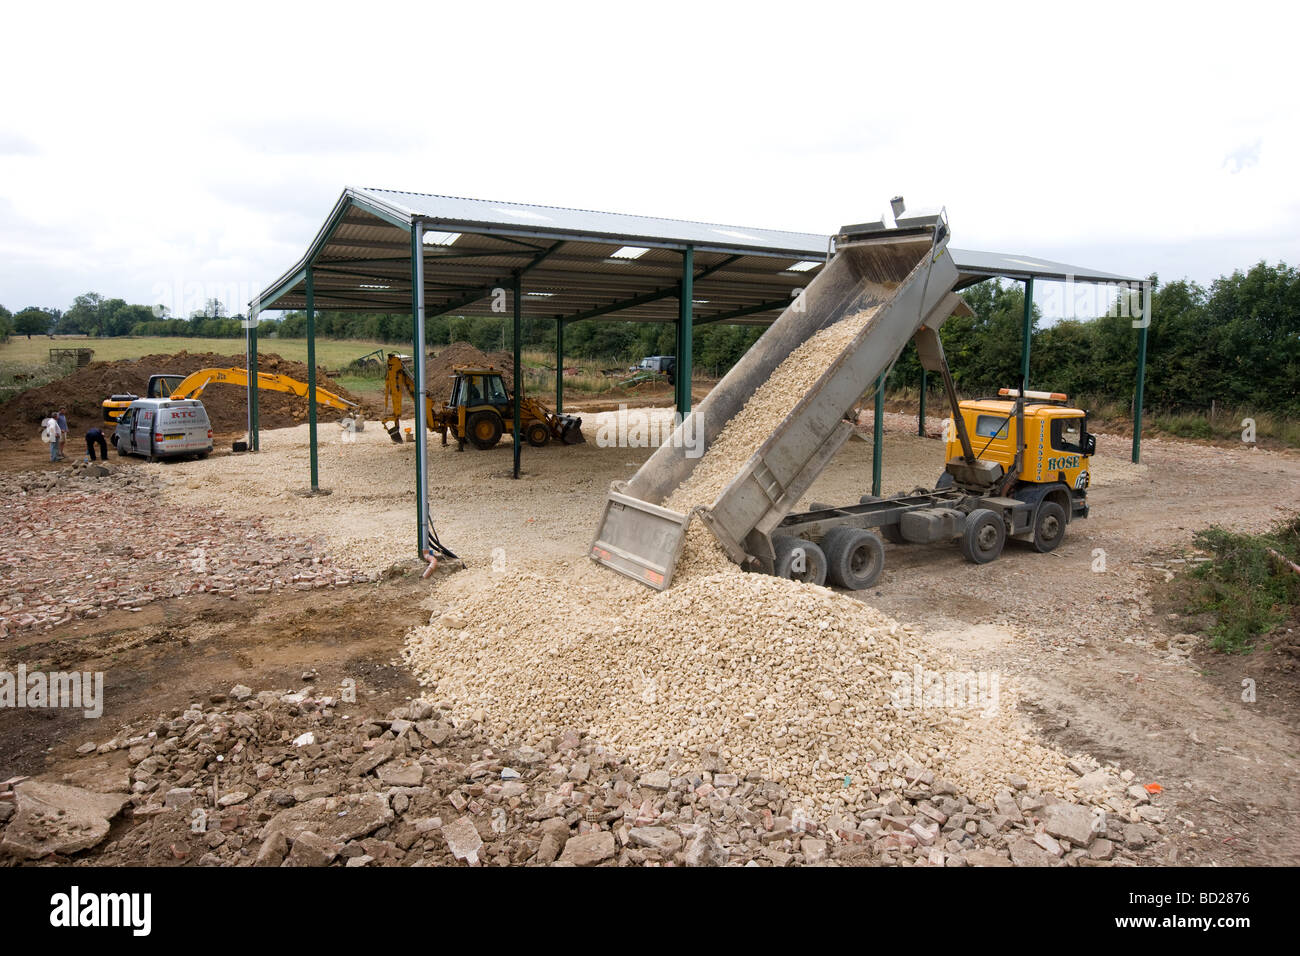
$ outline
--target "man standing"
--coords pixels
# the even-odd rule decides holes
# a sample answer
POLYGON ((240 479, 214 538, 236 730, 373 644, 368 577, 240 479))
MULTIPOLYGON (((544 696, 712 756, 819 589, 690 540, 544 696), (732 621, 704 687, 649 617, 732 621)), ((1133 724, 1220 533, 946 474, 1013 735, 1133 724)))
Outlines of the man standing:
POLYGON ((56 419, 59 430, 58 451, 58 460, 64 460, 64 447, 69 434, 68 424, 64 408, 60 408, 56 419))
POLYGON ((49 445, 50 463, 58 461, 58 442, 60 433, 57 420, 51 412, 44 418, 41 424, 41 439, 49 445))
POLYGON ((87 456, 90 461, 96 461, 96 444, 98 447, 101 460, 107 461, 108 457, 107 443, 101 429, 97 427, 91 427, 86 433, 85 438, 87 450, 87 456))

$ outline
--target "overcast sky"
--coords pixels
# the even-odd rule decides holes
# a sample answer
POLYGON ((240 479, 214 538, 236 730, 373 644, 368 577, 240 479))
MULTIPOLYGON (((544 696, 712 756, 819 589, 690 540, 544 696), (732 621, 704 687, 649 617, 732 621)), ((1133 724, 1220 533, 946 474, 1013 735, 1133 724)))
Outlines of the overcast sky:
POLYGON ((897 4, 883 12, 873 4, 551 3, 314 4, 290 9, 265 0, 255 4, 20 4, 6 8, 5 95, 0 114, 0 305, 66 307, 85 290, 149 304, 203 287, 236 307, 297 261, 345 185, 372 186, 824 233, 881 213, 897 192, 912 206, 946 206, 958 246, 1043 256, 1120 273, 1207 281, 1260 260, 1300 262, 1300 140, 1295 73, 1296 7, 1286 4, 897 4))

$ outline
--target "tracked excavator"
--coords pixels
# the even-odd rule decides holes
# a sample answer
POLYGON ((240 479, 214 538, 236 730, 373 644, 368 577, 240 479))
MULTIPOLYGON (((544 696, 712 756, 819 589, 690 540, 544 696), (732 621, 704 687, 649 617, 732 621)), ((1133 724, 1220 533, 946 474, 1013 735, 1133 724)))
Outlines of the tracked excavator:
MULTIPOLYGON (((239 368, 206 368, 187 375, 161 373, 150 376, 145 396, 130 394, 114 394, 101 403, 104 422, 117 423, 133 401, 141 397, 151 398, 198 399, 209 384, 224 383, 247 388, 249 380, 247 370, 239 368)), ((311 386, 288 376, 258 371, 257 376, 258 389, 291 393, 305 398, 308 394, 311 386)), ((359 425, 363 422, 357 405, 328 390, 318 387, 314 390, 316 402, 342 411, 359 425)))

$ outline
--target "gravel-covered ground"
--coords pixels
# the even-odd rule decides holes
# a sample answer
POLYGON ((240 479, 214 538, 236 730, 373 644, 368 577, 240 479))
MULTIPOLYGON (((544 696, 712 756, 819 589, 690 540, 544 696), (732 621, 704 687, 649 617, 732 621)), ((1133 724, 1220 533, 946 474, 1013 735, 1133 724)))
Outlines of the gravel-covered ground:
MULTIPOLYGON (((1062 549, 1048 557, 1013 548, 991 566, 969 566, 953 548, 888 547, 886 574, 865 600, 863 633, 896 621, 905 653, 945 666, 1000 673, 1005 703, 1018 699, 1014 731, 1049 754, 1056 773, 1064 756, 1092 753, 1117 787, 1098 798, 1120 800, 1111 826, 1131 829, 1132 851, 1147 861, 1294 862, 1294 797, 1283 783, 1294 775, 1295 733, 1264 685, 1260 706, 1242 706, 1238 679, 1198 656, 1195 640, 1178 637, 1180 621, 1166 619, 1157 592, 1195 529, 1217 520, 1244 528, 1264 527, 1300 493, 1300 471, 1292 454, 1147 440, 1144 467, 1127 464, 1128 440, 1103 436, 1094 466, 1093 517, 1071 528, 1062 549), (1126 790, 1132 783, 1161 782, 1165 810, 1142 819, 1126 790)), ((435 517, 444 542, 466 557, 469 571, 442 570, 414 590, 425 595, 434 626, 459 605, 474 606, 492 594, 526 619, 530 602, 564 598, 569 574, 592 575, 584 557, 608 482, 629 477, 653 449, 600 446, 596 430, 611 417, 588 416, 586 445, 524 449, 524 478, 512 481, 508 444, 488 453, 431 447, 430 484, 435 517)), ((332 495, 307 498, 306 427, 267 432, 260 456, 218 455, 204 462, 127 465, 142 478, 161 485, 162 501, 180 514, 222 510, 224 521, 302 540, 338 568, 370 576, 414 557, 413 446, 394 446, 374 423, 348 446, 329 421, 321 427, 321 483, 332 495)), ((687 841, 685 798, 707 784, 705 761, 651 740, 636 747, 637 717, 577 696, 553 705, 557 713, 588 715, 582 744, 619 754, 634 789, 643 767, 657 761, 674 775, 656 814, 673 813, 678 835, 687 841)), ((516 717, 494 714, 503 688, 484 689, 486 666, 454 673, 456 655, 495 654, 498 678, 546 646, 544 635, 526 634, 508 656, 499 653, 500 635, 452 628, 457 637, 442 655, 449 672, 446 719, 473 722, 490 748, 521 738, 516 717)), ((1027 851, 1043 824, 1036 799, 1062 800, 1048 775, 1034 779, 1022 819, 1001 832, 988 791, 1026 794, 990 772, 981 799, 978 776, 930 772, 966 795, 942 806, 960 817, 961 798, 977 823, 975 843, 941 847, 945 859, 1047 861, 1027 851)), ((660 701, 665 678, 690 672, 688 656, 661 660, 632 638, 613 650, 597 618, 584 638, 561 652, 602 661, 614 690, 660 701)), ((940 442, 916 436, 914 417, 886 417, 885 493, 931 484, 943 461, 940 442)), ((871 442, 851 440, 808 495, 808 500, 852 501, 870 488, 871 442)), ((714 828, 733 860, 810 862, 796 836, 781 836, 776 847, 739 829, 714 828)), ((864 791, 848 833, 865 833, 889 790, 892 747, 882 738, 880 750, 861 746, 858 764, 882 775, 880 792, 864 791)), ((854 751, 828 747, 826 766, 766 765, 736 749, 726 769, 741 776, 818 775, 854 751)), ((769 733, 761 711, 732 693, 766 666, 758 647, 717 698, 723 707, 741 706, 736 719, 769 733)), ((845 802, 795 780, 781 783, 783 813, 845 802)), ((840 717, 801 673, 788 678, 783 692, 809 705, 814 721, 840 717)), ((80 638, 56 625, 47 638, 62 653, 93 640, 124 612, 115 611, 80 638)), ((358 630, 390 605, 369 604, 362 584, 344 614, 358 630)), ((889 859, 930 861, 929 848, 895 832, 889 859)), ((813 858, 848 841, 824 820, 810 845, 813 858)), ((141 658, 186 656, 183 642, 132 647, 141 658)), ((224 670, 256 686, 257 664, 237 657, 224 670)), ((926 827, 919 804, 941 795, 917 791, 904 818, 926 827)), ((335 621, 332 613, 296 626, 297 642, 335 621)), ((198 667, 182 678, 197 700, 210 692, 198 667)), ((662 697, 690 737, 690 709, 662 697)), ((676 613, 686 620, 699 596, 683 592, 676 613)), ((648 625, 654 604, 618 624, 648 625)), ((646 857, 635 847, 609 859, 640 863, 646 857)), ((143 633, 150 608, 121 627, 143 633)), ((934 754, 911 753, 917 767, 934 766, 934 754)), ((625 584, 602 587, 606 604, 625 584)), ((12 643, 0 646, 5 662, 14 662, 12 643)), ((1057 860, 1083 861, 1066 846, 1057 860)), ((490 814, 471 820, 490 833, 490 814)), ((615 832, 619 825, 606 819, 594 828, 615 832)), ((570 809, 572 835, 585 832, 570 809)), ((398 657, 400 644, 392 643, 383 660, 398 657)))

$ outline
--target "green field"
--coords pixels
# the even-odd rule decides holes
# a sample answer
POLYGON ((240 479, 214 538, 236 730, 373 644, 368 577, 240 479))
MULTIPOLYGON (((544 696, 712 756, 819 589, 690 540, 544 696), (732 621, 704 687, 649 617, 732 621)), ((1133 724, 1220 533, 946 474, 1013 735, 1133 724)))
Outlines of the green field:
MULTIPOLYGON (((96 338, 75 336, 34 336, 30 339, 11 335, 10 342, 0 345, 0 363, 12 365, 43 365, 49 362, 49 348, 92 348, 95 361, 111 361, 137 358, 145 355, 180 352, 212 352, 220 354, 241 354, 245 351, 243 338, 131 337, 96 338)), ((318 339, 316 346, 317 364, 331 370, 341 369, 355 359, 374 349, 398 349, 398 346, 375 342, 318 339)), ((306 339, 287 339, 265 338, 259 340, 259 352, 280 354, 283 358, 306 363, 306 339)))

